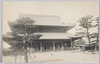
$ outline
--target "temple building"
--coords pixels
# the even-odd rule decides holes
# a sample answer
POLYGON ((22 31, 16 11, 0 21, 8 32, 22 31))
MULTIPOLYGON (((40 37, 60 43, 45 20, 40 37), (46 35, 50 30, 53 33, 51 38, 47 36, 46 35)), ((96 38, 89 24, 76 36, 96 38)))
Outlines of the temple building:
MULTIPOLYGON (((74 46, 74 41, 81 38, 81 36, 77 36, 73 35, 73 36, 67 33, 67 31, 68 31, 75 27, 75 24, 68 24, 62 23, 62 22, 59 16, 47 15, 40 15, 26 14, 20 14, 20 17, 28 17, 34 20, 35 22, 32 27, 31 30, 31 32, 35 33, 33 34, 38 34, 43 35, 37 40, 36 40, 32 43, 32 47, 34 50, 35 51, 42 51, 40 52, 45 51, 59 51, 68 49, 74 46)), ((12 32, 14 31, 14 27, 12 26, 14 26, 14 22, 10 22, 8 23, 10 27, 12 32)), ((8 42, 9 41, 5 39, 7 38, 13 38, 15 37, 8 36, 4 36, 4 41, 8 42)))

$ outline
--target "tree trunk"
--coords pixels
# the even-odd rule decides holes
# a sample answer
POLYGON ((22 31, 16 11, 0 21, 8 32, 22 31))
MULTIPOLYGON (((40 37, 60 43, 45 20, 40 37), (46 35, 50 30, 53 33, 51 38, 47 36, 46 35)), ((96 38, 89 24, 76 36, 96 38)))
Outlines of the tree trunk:
POLYGON ((18 54, 18 50, 15 55, 15 62, 16 64, 17 57, 19 53, 18 54))
POLYGON ((25 63, 28 63, 28 57, 27 50, 27 46, 25 49, 25 63))
POLYGON ((25 55, 24 60, 25 58, 25 63, 28 63, 28 56, 27 51, 28 53, 27 48, 27 44, 24 39, 23 41, 25 45, 25 55))
POLYGON ((95 47, 95 52, 98 45, 98 36, 97 39, 95 47))
POLYGON ((15 62, 16 64, 17 57, 16 55, 15 58, 15 62))
POLYGON ((90 44, 90 41, 88 29, 87 27, 87 36, 89 44, 90 44))
MULTIPOLYGON (((90 45, 91 44, 89 34, 88 29, 88 25, 86 29, 87 31, 87 36, 89 44, 90 45)), ((91 47, 91 50, 93 53, 92 46, 89 46, 91 47)))
MULTIPOLYGON (((98 46, 99 40, 98 41, 99 36, 98 37, 97 35, 97 39, 95 47, 95 52, 97 47, 98 46)), ((98 26, 98 35, 99 35, 99 24, 98 26)))

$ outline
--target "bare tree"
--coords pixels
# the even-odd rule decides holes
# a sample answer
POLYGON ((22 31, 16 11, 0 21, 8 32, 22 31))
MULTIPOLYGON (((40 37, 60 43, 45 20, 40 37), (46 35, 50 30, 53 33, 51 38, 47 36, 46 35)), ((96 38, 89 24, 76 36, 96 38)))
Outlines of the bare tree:
POLYGON ((87 15, 89 16, 81 17, 78 22, 80 23, 80 26, 86 29, 86 35, 88 39, 89 45, 90 43, 89 30, 92 26, 93 28, 92 21, 94 20, 92 15, 87 15))

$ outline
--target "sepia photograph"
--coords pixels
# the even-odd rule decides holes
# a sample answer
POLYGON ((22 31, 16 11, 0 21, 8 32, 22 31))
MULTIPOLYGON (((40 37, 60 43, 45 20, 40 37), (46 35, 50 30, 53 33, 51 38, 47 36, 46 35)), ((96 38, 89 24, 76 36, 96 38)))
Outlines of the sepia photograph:
POLYGON ((3 1, 2 13, 3 17, 2 32, 2 63, 99 63, 99 19, 99 1, 13 1, 7 2, 6 0, 4 3, 3 1))

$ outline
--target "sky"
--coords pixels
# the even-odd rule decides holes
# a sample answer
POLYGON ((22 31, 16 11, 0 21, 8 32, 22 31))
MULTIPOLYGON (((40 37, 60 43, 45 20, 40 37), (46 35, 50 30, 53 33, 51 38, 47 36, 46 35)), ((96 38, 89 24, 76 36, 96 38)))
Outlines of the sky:
MULTIPOLYGON (((99 2, 97 1, 39 1, 27 2, 23 2, 19 1, 21 2, 3 2, 3 34, 7 34, 6 33, 11 31, 7 23, 9 21, 7 20, 12 21, 13 21, 19 17, 19 14, 33 14, 48 15, 56 15, 60 16, 60 17, 62 21, 62 22, 69 23, 76 23, 76 27, 68 32, 73 33, 75 33, 75 28, 78 28, 77 23, 78 25, 77 21, 80 20, 78 19, 84 16, 91 15, 95 16, 94 17, 94 18, 99 16, 99 2)), ((95 32, 95 29, 94 30, 95 32)))

